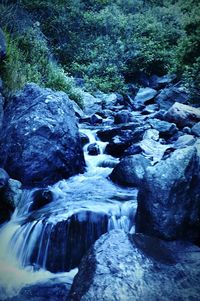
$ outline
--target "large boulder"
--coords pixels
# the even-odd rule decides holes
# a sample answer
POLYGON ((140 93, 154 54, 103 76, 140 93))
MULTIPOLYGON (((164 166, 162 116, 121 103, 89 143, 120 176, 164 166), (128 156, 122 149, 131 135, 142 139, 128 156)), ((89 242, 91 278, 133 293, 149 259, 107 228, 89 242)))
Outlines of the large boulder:
POLYGON ((122 158, 122 159, 118 165, 114 168, 110 176, 111 180, 112 180, 117 183, 120 184, 127 186, 132 186, 137 187, 141 185, 145 171, 148 166, 150 166, 150 161, 146 158, 140 154, 130 156, 122 158))
POLYGON ((168 110, 175 102, 186 104, 189 98, 189 96, 188 94, 183 88, 179 87, 172 86, 161 90, 161 92, 156 96, 155 100, 158 105, 159 105, 160 109, 168 110))
POLYGON ((127 236, 123 231, 115 230, 101 237, 90 250, 88 254, 83 259, 79 267, 79 271, 75 278, 70 292, 68 301, 89 301, 93 300, 98 301, 156 301, 177 300, 181 301, 188 300, 199 300, 200 290, 199 282, 200 272, 200 248, 188 243, 179 241, 175 242, 167 242, 140 234, 132 235, 127 236))
POLYGON ((199 154, 200 150, 198 146, 192 146, 180 149, 173 152, 171 156, 165 160, 158 163, 154 166, 148 167, 144 176, 143 184, 139 190, 138 199, 138 207, 136 217, 136 231, 166 239, 180 239, 178 238, 188 239, 192 241, 198 242, 200 237, 200 225, 199 221, 200 215, 200 188, 199 184, 200 178, 200 158, 199 154))
POLYGON ((3 124, 3 130, 0 137, 1 146, 0 147, 0 164, 7 170, 11 177, 21 181, 24 185, 45 185, 53 183, 63 178, 67 178, 84 170, 84 159, 74 112, 72 105, 67 95, 62 92, 54 92, 49 89, 44 89, 39 87, 35 84, 29 84, 14 97, 5 112, 5 116, 3 124))
POLYGON ((200 121, 200 108, 197 108, 187 105, 176 102, 165 114, 164 116, 165 120, 176 124, 181 128, 188 126, 190 127, 196 125, 194 124, 200 121))
POLYGON ((94 96, 87 92, 82 92, 83 106, 84 106, 83 110, 86 115, 90 115, 94 114, 102 109, 102 99, 94 97, 94 96))
POLYGON ((146 105, 152 102, 157 93, 157 91, 151 88, 145 87, 147 88, 140 88, 134 99, 133 104, 134 108, 137 110, 143 109, 145 106, 146 105))

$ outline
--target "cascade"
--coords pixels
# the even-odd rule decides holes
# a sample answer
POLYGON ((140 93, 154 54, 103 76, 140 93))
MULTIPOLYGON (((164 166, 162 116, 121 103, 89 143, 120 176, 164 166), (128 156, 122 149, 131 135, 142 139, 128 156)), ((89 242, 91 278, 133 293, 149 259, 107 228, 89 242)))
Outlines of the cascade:
POLYGON ((36 209, 32 210, 35 199, 34 198, 37 189, 25 190, 23 196, 21 203, 14 213, 10 221, 0 227, 0 233, 1 248, 0 253, 0 260, 2 267, 0 273, 0 295, 3 300, 18 293, 21 288, 28 284, 37 282, 46 279, 50 279, 56 276, 58 280, 61 275, 72 280, 82 257, 93 243, 103 234, 113 229, 123 229, 127 232, 134 232, 134 217, 136 210, 137 189, 131 188, 122 188, 111 182, 108 177, 118 160, 104 153, 106 143, 98 140, 95 129, 80 128, 80 131, 89 137, 89 143, 84 146, 84 152, 87 169, 84 174, 77 175, 69 179, 60 181, 54 185, 48 187, 48 191, 51 193, 52 197, 46 204, 43 204, 36 209), (93 156, 89 155, 87 150, 90 143, 97 143, 100 150, 99 155, 93 156), (18 280, 16 282, 14 274, 18 280))

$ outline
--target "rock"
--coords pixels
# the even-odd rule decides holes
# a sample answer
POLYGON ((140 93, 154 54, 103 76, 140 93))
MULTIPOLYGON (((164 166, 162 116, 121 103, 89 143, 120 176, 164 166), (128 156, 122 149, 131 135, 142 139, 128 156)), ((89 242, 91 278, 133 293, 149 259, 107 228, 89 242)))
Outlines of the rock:
POLYGON ((150 166, 150 161, 146 158, 140 154, 135 155, 122 158, 119 164, 115 167, 110 175, 110 179, 115 182, 122 185, 128 186, 132 186, 137 187, 141 185, 145 171, 148 166, 150 166))
POLYGON ((149 139, 147 140, 151 139, 149 140, 159 141, 159 131, 156 129, 147 129, 144 134, 143 137, 144 140, 149 139))
POLYGON ((105 109, 112 109, 112 107, 116 105, 118 100, 118 97, 121 101, 121 96, 118 96, 118 95, 114 93, 106 94, 99 91, 100 92, 95 93, 95 97, 97 97, 97 98, 102 100, 102 108, 105 109))
POLYGON ((94 96, 87 92, 82 92, 82 97, 84 106, 83 110, 85 114, 86 115, 90 115, 94 114, 102 109, 102 100, 98 98, 94 97, 94 96))
POLYGON ((193 126, 191 130, 192 134, 193 134, 198 137, 200 137, 200 122, 199 122, 193 126))
POLYGON ((83 111, 78 104, 74 101, 70 99, 71 102, 76 116, 79 118, 83 117, 84 116, 84 112, 83 111))
POLYGON ((100 154, 100 150, 98 144, 97 143, 93 143, 89 145, 87 149, 89 155, 95 156, 99 154, 100 154))
POLYGON ((159 108, 157 104, 152 104, 145 106, 146 107, 142 110, 142 114, 144 115, 147 115, 155 113, 159 108))
POLYGON ((199 279, 200 275, 200 248, 189 243, 180 241, 172 242, 167 242, 140 234, 131 235, 127 236, 123 231, 115 230, 102 236, 94 245, 83 259, 79 267, 79 271, 75 278, 70 292, 68 301, 89 301, 93 300, 100 301, 141 301, 158 300, 162 301, 171 300, 198 300, 200 293, 199 279))
POLYGON ((80 132, 80 138, 82 143, 82 147, 83 146, 89 143, 89 137, 84 133, 80 132))
POLYGON ((26 286, 21 289, 17 296, 4 300, 7 301, 64 301, 68 300, 66 298, 69 292, 71 287, 72 281, 66 277, 65 281, 59 281, 59 279, 50 279, 47 281, 42 281, 35 284, 26 285, 26 286))
POLYGON ((168 110, 175 102, 186 104, 188 102, 189 96, 188 94, 183 88, 179 87, 172 86, 162 90, 156 97, 155 100, 155 102, 159 105, 160 109, 168 110))
POLYGON ((133 104, 134 108, 137 110, 143 109, 145 105, 150 104, 156 95, 157 93, 157 91, 153 89, 149 88, 140 88, 134 99, 133 104))
POLYGON ((178 148, 182 148, 193 145, 195 144, 196 140, 194 137, 194 136, 186 134, 181 136, 174 142, 174 147, 178 149, 178 148))
POLYGON ((161 138, 168 138, 172 136, 178 132, 178 127, 177 129, 176 124, 167 122, 168 121, 163 121, 155 118, 153 119, 148 119, 148 123, 150 124, 152 128, 158 130, 161 138))
POLYGON ((121 130, 121 134, 117 136, 114 137, 107 145, 104 152, 115 157, 119 157, 123 156, 125 150, 133 144, 137 143, 142 140, 144 133, 147 128, 146 126, 141 126, 143 127, 139 127, 132 131, 133 130, 121 130))
POLYGON ((44 89, 39 87, 35 84, 29 84, 25 86, 24 90, 19 92, 12 100, 5 113, 3 128, 0 139, 0 164, 7 170, 11 177, 21 181, 25 185, 46 185, 54 183, 63 178, 67 178, 84 170, 84 158, 74 112, 70 101, 67 95, 62 92, 54 92, 49 89, 44 89))
POLYGON ((149 82, 149 87, 153 88, 154 89, 162 89, 164 88, 175 80, 176 76, 176 75, 167 74, 167 75, 162 76, 160 77, 156 75, 151 76, 149 82))
POLYGON ((200 205, 200 188, 199 186, 200 176, 199 172, 200 168, 199 158, 200 160, 200 149, 197 155, 197 147, 188 147, 174 151, 170 157, 164 161, 161 161, 154 166, 147 168, 138 196, 138 208, 136 218, 136 231, 166 239, 186 239, 194 241, 199 240, 200 236, 200 225, 199 221, 200 205))
POLYGON ((177 124, 178 127, 183 128, 187 126, 191 127, 195 125, 195 123, 200 121, 200 110, 199 108, 195 108, 191 106, 183 104, 177 102, 165 113, 164 118, 168 121, 177 124))
POLYGON ((117 124, 128 123, 130 121, 131 117, 131 116, 128 110, 122 110, 118 112, 117 112, 114 117, 114 123, 117 124))
POLYGON ((29 212, 40 209, 41 208, 47 204, 48 204, 53 201, 53 192, 48 189, 39 189, 34 192, 32 198, 33 199, 32 203, 29 208, 29 212))
POLYGON ((0 129, 1 131, 3 121, 4 111, 4 99, 2 95, 0 93, 0 129))
POLYGON ((134 144, 132 145, 124 151, 124 156, 127 156, 134 155, 138 154, 142 152, 142 148, 138 145, 136 144, 134 144))
POLYGON ((191 134, 192 132, 191 133, 191 128, 187 127, 184 127, 182 130, 183 133, 187 134, 191 134))
POLYGON ((3 31, 0 27, 0 61, 4 59, 5 59, 6 55, 6 39, 3 31))
POLYGON ((0 190, 5 187, 8 183, 9 178, 10 178, 8 174, 4 169, 0 168, 0 190))
POLYGON ((7 204, 10 209, 11 207, 13 211, 17 208, 21 200, 23 192, 22 187, 22 186, 21 182, 18 181, 13 179, 9 179, 7 184, 3 191, 3 201, 7 204))
POLYGON ((109 129, 105 129, 97 131, 97 134, 98 138, 105 142, 107 142, 111 141, 114 136, 122 134, 121 133, 121 128, 119 127, 113 127, 109 129))
POLYGON ((93 114, 90 118, 90 122, 92 125, 101 124, 103 120, 102 121, 102 117, 97 114, 93 114))

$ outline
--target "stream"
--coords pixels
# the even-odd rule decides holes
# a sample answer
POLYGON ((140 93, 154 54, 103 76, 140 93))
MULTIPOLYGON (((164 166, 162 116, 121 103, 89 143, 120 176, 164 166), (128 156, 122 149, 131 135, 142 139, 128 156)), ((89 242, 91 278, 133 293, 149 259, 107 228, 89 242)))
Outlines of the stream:
POLYGON ((30 210, 34 200, 34 195, 37 189, 28 190, 24 190, 22 199, 20 204, 12 216, 11 220, 0 227, 0 239, 1 243, 0 256, 0 300, 7 300, 17 295, 22 288, 31 285, 44 281, 48 281, 52 279, 58 283, 66 282, 71 284, 75 275, 78 270, 77 268, 82 257, 93 243, 103 234, 113 229, 122 229, 128 232, 134 233, 134 221, 133 216, 135 215, 137 203, 137 190, 133 188, 123 188, 111 182, 108 177, 118 160, 104 153, 106 143, 98 140, 96 133, 97 129, 93 128, 84 128, 80 127, 80 131, 88 136, 90 140, 88 144, 84 146, 84 153, 86 164, 86 172, 61 181, 48 188, 52 196, 51 202, 36 210, 30 210), (97 143, 101 154, 94 156, 89 155, 87 149, 90 143, 97 143))

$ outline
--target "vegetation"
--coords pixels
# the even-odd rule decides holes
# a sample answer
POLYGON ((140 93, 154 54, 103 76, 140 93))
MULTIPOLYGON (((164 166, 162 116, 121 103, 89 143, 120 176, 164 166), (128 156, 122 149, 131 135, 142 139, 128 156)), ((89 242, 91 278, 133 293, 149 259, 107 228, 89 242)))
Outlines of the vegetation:
MULTIPOLYGON (((24 71, 26 75, 24 80, 31 80, 61 89, 66 85, 68 91, 71 84, 69 78, 65 81, 65 73, 78 77, 83 77, 86 82, 86 88, 92 90, 99 89, 105 91, 123 90, 125 82, 135 80, 138 71, 142 71, 149 75, 154 74, 161 75, 167 73, 176 73, 178 77, 193 94, 194 98, 200 99, 200 52, 200 5, 198 0, 157 0, 61 0, 52 1, 48 0, 18 0, 17 5, 30 13, 34 22, 38 22, 41 31, 47 39, 47 42, 43 37, 39 39, 32 39, 30 44, 31 31, 29 31, 13 40, 13 48, 18 58, 23 52, 23 58, 19 59, 19 64, 24 65, 24 60, 30 64, 24 71), (56 63, 49 63, 49 48, 51 48, 55 58, 63 67, 58 67, 56 63)), ((9 23, 4 14, 4 24, 9 23)), ((12 65, 12 60, 8 64, 12 65)))

